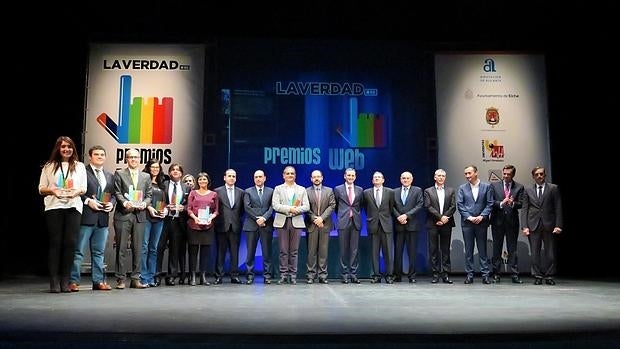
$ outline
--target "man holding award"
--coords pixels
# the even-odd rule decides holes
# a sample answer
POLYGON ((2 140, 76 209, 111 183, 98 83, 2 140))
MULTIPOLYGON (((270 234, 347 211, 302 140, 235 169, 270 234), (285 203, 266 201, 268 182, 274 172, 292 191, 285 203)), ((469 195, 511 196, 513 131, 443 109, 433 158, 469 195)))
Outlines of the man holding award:
POLYGON ((151 201, 152 195, 152 188, 150 175, 137 169, 140 163, 140 152, 136 149, 129 149, 126 153, 127 168, 116 172, 114 176, 114 191, 117 202, 114 217, 116 256, 116 267, 117 289, 124 289, 127 272, 130 272, 131 282, 130 287, 141 289, 149 287, 140 282, 140 264, 146 217, 145 209, 151 201), (126 263, 128 244, 132 252, 132 267, 128 269, 126 263))
POLYGON ((113 174, 107 171, 103 167, 106 157, 106 152, 103 146, 95 145, 89 149, 88 153, 90 164, 86 166, 87 182, 86 192, 82 197, 84 204, 81 220, 81 224, 74 255, 74 259, 69 286, 72 292, 79 291, 81 265, 84 257, 84 250, 88 244, 91 256, 92 289, 102 291, 112 290, 110 286, 105 282, 104 261, 104 252, 109 230, 109 213, 114 207, 112 200, 112 195, 114 191, 113 174))
POLYGON ((272 204, 273 208, 276 212, 273 225, 276 229, 279 242, 279 263, 280 279, 277 284, 287 283, 296 284, 298 257, 298 252, 301 234, 301 229, 306 228, 304 218, 302 214, 309 211, 310 207, 307 193, 305 188, 295 183, 296 175, 295 168, 291 166, 286 166, 283 172, 284 183, 275 187, 272 198, 272 204))

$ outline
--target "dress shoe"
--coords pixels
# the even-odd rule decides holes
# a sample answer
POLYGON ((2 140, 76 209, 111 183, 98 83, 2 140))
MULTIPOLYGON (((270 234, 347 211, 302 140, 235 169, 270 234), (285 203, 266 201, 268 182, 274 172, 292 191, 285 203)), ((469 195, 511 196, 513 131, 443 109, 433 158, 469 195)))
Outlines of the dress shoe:
POLYGON ((60 285, 58 280, 54 278, 50 279, 50 293, 59 293, 61 292, 60 285))
POLYGON ((277 283, 278 285, 287 284, 288 282, 288 277, 284 276, 282 276, 278 281, 277 283))
POLYGON ((310 279, 307 279, 306 283, 309 284, 313 284, 314 282, 314 280, 309 278, 310 279))
POLYGON ((241 280, 237 277, 231 277, 231 284, 242 284, 241 280))
POLYGON ((483 281, 482 279, 483 284, 490 284, 491 282, 489 277, 487 276, 483 277, 483 281))
POLYGON ((535 278, 534 285, 542 285, 542 278, 535 278))
POLYGON ((473 277, 467 277, 464 282, 464 284, 472 284, 473 282, 473 277))
MULTIPOLYGON (((181 274, 180 278, 179 276, 178 284, 180 285, 184 285, 185 283, 185 278, 186 280, 185 274, 181 274)), ((191 276, 189 277, 188 278, 188 284, 189 284, 191 280, 191 276)))
POLYGON ((386 277, 386 283, 388 284, 392 284, 394 283, 394 279, 390 277, 386 277))
POLYGON ((344 284, 348 284, 349 282, 350 281, 346 278, 344 278, 340 281, 344 284))
POLYGON ((548 285, 556 285, 556 282, 552 279, 546 279, 545 282, 548 285))
POLYGON ((351 282, 356 284, 360 284, 362 282, 356 277, 352 277, 351 280, 351 282))
POLYGON ((431 283, 435 284, 439 282, 439 278, 437 276, 433 276, 431 282, 431 283))
POLYGON ((106 283, 104 282, 99 282, 101 283, 93 284, 92 289, 92 290, 97 291, 107 291, 112 290, 112 287, 106 283))
POLYGON ((381 283, 381 279, 377 277, 373 277, 370 282, 373 284, 377 283, 381 283))
POLYGON ((409 278, 409 283, 416 283, 417 282, 415 278, 409 278))
POLYGON ((148 283, 149 288, 154 288, 160 286, 156 283, 155 282, 151 283, 148 283))
POLYGON ((154 279, 154 286, 151 287, 157 287, 161 285, 161 278, 158 276, 157 275, 154 279))
POLYGON ((217 285, 218 285, 222 284, 222 280, 221 277, 217 277, 215 280, 214 284, 217 285))
POLYGON ((393 282, 402 282, 402 277, 400 276, 395 277, 393 278, 393 282))
POLYGON ((116 289, 125 289, 126 286, 125 285, 124 281, 119 279, 118 281, 117 279, 116 289))
POLYGON ((499 275, 498 274, 494 274, 493 277, 493 282, 496 283, 500 283, 501 281, 501 279, 499 275))
POLYGON ((327 284, 329 283, 327 279, 325 278, 319 278, 319 283, 322 284, 327 284))
POLYGON ((297 283, 296 278, 291 278, 290 280, 290 284, 293 285, 297 285, 297 283))
POLYGON ((250 285, 254 283, 254 279, 253 277, 249 277, 248 279, 247 277, 246 284, 249 285, 250 285))
MULTIPOLYGON (((446 276, 442 278, 442 282, 446 284, 453 284, 453 282, 450 278, 449 280, 449 277, 446 276)), ((473 278, 472 281, 473 283, 473 278)))
POLYGON ((143 284, 138 280, 132 280, 130 284, 130 288, 143 289, 149 288, 148 287, 148 285, 143 284))
POLYGON ((519 276, 513 276, 512 279, 512 283, 518 284, 522 284, 523 282, 520 278, 519 276))
MULTIPOLYGON (((192 271, 189 277, 189 280, 188 285, 192 286, 196 286, 196 279, 194 271, 193 273, 192 271)), ((178 283, 181 284, 181 282, 178 283)))
POLYGON ((199 284, 202 285, 210 285, 206 278, 206 274, 205 272, 201 272, 200 274, 199 272, 200 277, 199 280, 199 284))
POLYGON ((264 284, 269 285, 271 284, 271 279, 269 278, 265 278, 263 282, 264 284))
POLYGON ((175 282, 174 278, 166 278, 165 281, 165 285, 168 286, 175 286, 175 282))
POLYGON ((78 285, 76 285, 78 284, 77 283, 73 283, 73 282, 69 284, 69 288, 70 292, 79 292, 79 290, 80 290, 78 285))

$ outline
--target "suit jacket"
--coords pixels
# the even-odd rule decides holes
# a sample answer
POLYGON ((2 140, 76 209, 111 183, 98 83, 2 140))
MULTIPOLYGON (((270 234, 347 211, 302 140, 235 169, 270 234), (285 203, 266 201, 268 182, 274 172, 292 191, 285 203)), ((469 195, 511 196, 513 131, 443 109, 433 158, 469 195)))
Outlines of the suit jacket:
POLYGON ((526 186, 523 200, 521 225, 522 223, 522 228, 529 228, 532 232, 541 227, 546 231, 552 231, 554 227, 563 227, 562 204, 559 189, 556 184, 545 183, 543 194, 541 198, 537 198, 536 185, 527 187, 526 186))
POLYGON ((346 229, 349 216, 349 211, 353 212, 352 221, 354 226, 357 230, 361 230, 362 225, 361 222, 361 208, 363 204, 363 190, 360 186, 354 185, 353 191, 355 196, 352 205, 349 201, 347 191, 346 184, 335 186, 334 192, 336 203, 337 219, 338 217, 337 229, 346 229))
POLYGON ((489 183, 480 181, 478 195, 476 200, 474 200, 472 190, 469 182, 463 184, 459 187, 457 197, 457 208, 461 216, 462 223, 468 222, 467 219, 472 216, 477 216, 481 215, 485 218, 481 224, 488 224, 493 202, 493 191, 489 183))
MULTIPOLYGON (((128 220, 131 214, 136 214, 137 220, 139 222, 146 222, 146 210, 139 210, 135 209, 132 211, 127 210, 124 206, 125 201, 130 201, 123 195, 129 193, 129 186, 134 184, 133 183, 130 172, 128 168, 117 170, 114 175, 114 189, 117 202, 114 215, 114 220, 124 221, 128 220)), ((138 181, 136 190, 143 190, 143 200, 147 206, 151 203, 152 195, 152 188, 150 175, 146 172, 138 171, 138 181)))
MULTIPOLYGON (((93 168, 90 164, 86 166, 87 184, 86 193, 82 195, 82 199, 83 203, 87 199, 93 199, 93 195, 95 198, 101 189, 101 192, 111 194, 112 203, 116 201, 114 193, 114 175, 104 169, 102 173, 105 178, 106 182, 105 188, 100 188, 99 181, 93 168)), ((99 227, 107 227, 109 224, 109 212, 92 210, 88 205, 84 205, 81 218, 81 225, 88 225, 92 226, 95 225, 99 227)))
POLYGON ((403 205, 401 197, 402 185, 394 190, 394 203, 393 214, 395 218, 403 214, 407 214, 407 223, 404 225, 395 220, 395 228, 397 232, 412 231, 416 231, 420 230, 419 224, 418 213, 422 210, 424 202, 424 197, 422 189, 416 186, 410 186, 407 194, 406 203, 403 205))
POLYGON ((240 234, 242 227, 242 217, 244 210, 244 201, 245 191, 235 186, 233 191, 234 195, 234 205, 231 207, 228 197, 227 188, 225 185, 219 187, 214 190, 218 195, 219 205, 219 210, 218 215, 215 219, 215 228, 216 232, 226 232, 230 229, 235 233, 240 234))
POLYGON ((289 210, 293 203, 293 199, 287 195, 287 184, 281 184, 275 187, 272 198, 272 205, 275 212, 275 217, 273 225, 276 228, 282 228, 284 225, 287 217, 292 217, 292 223, 295 228, 305 228, 303 213, 309 211, 310 207, 307 193, 305 188, 295 183, 294 190, 295 201, 299 200, 299 207, 302 213, 294 216, 289 213, 289 210))
POLYGON ((323 218, 324 228, 327 231, 331 231, 333 227, 332 213, 334 212, 336 205, 335 197, 333 191, 330 187, 321 186, 320 207, 317 206, 317 197, 314 185, 306 188, 307 193, 310 205, 310 209, 306 216, 306 220, 307 232, 311 233, 320 230, 312 221, 317 217, 323 218))
POLYGON ((377 234, 380 226, 385 233, 392 233, 393 231, 392 213, 394 208, 394 191, 391 189, 386 187, 382 187, 382 197, 380 205, 378 207, 374 197, 375 187, 372 187, 364 190, 363 193, 364 205, 366 212, 367 230, 369 234, 377 234))
POLYGON ((506 198, 504 190, 504 181, 499 181, 491 184, 493 191, 493 197, 494 201, 491 216, 491 222, 493 225, 500 226, 507 225, 515 227, 519 227, 519 219, 518 210, 521 209, 522 205, 524 189, 523 185, 514 181, 511 182, 510 191, 510 196, 512 196, 514 201, 512 206, 506 205, 500 208, 500 202, 506 198))
POLYGON ((434 186, 424 189, 424 207, 428 210, 427 221, 427 228, 437 228, 436 222, 440 220, 442 216, 446 216, 450 218, 447 225, 451 227, 455 227, 455 223, 453 216, 456 211, 456 193, 453 188, 444 186, 444 196, 443 215, 440 210, 439 200, 436 187, 434 186))
POLYGON ((263 186, 262 200, 259 196, 256 186, 251 187, 246 189, 244 199, 244 209, 246 214, 243 226, 243 231, 258 231, 259 227, 255 220, 260 217, 264 217, 266 226, 259 229, 261 229, 273 231, 273 211, 272 204, 273 188, 263 186))

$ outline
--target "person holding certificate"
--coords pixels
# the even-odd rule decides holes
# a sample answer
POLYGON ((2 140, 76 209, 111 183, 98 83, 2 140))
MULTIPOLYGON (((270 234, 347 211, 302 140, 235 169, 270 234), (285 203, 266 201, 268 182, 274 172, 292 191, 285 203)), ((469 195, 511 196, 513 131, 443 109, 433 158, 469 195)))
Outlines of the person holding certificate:
POLYGON ((196 286, 196 268, 198 260, 198 255, 200 251, 200 284, 205 285, 210 285, 206 278, 206 272, 208 268, 210 246, 214 241, 214 228, 213 221, 218 214, 219 204, 217 193, 208 189, 211 182, 209 175, 205 172, 200 172, 197 176, 198 189, 191 190, 188 198, 187 211, 189 216, 188 223, 189 263, 189 270, 190 274, 189 285, 196 286))

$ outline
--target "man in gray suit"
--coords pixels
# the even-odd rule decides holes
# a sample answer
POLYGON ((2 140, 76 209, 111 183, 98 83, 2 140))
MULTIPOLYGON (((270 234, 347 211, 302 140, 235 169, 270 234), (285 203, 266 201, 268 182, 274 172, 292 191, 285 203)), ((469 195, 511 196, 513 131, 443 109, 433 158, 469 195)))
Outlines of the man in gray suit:
POLYGON ((230 271, 231 283, 236 284, 241 284, 239 277, 238 264, 238 259, 240 238, 242 226, 242 217, 244 210, 244 190, 235 186, 236 180, 236 171, 233 169, 226 169, 224 177, 225 185, 219 187, 214 190, 218 195, 219 205, 219 212, 218 216, 215 220, 215 229, 217 237, 217 249, 216 276, 215 285, 222 284, 222 278, 224 274, 224 263, 227 250, 230 252, 230 271))
POLYGON ((465 248, 465 270, 467 274, 464 284, 472 284, 474 276, 474 247, 477 246, 481 271, 484 284, 490 284, 489 276, 490 272, 488 262, 486 243, 490 215, 493 203, 492 189, 489 183, 483 182, 478 179, 478 172, 477 167, 472 164, 464 168, 464 175, 468 182, 461 185, 458 190, 457 199, 457 208, 461 216, 461 223, 465 248))
POLYGON ((298 252, 301 234, 301 230, 306 227, 304 220, 303 213, 309 211, 310 207, 307 193, 305 188, 295 183, 296 175, 295 167, 290 166, 286 166, 283 172, 284 183, 275 187, 272 199, 272 204, 273 208, 276 213, 273 225, 276 229, 279 243, 279 263, 280 279, 277 284, 289 283, 295 285, 297 276, 298 252))
POLYGON ((382 186, 385 180, 382 172, 376 171, 373 175, 372 181, 373 187, 364 190, 363 195, 363 199, 365 209, 367 216, 367 227, 368 233, 371 239, 371 257, 373 273, 371 283, 380 283, 382 276, 380 269, 380 251, 382 252, 385 263, 385 279, 388 284, 393 284, 393 278, 394 265, 393 254, 393 224, 391 215, 394 207, 394 193, 392 189, 382 186))
POLYGON ((446 174, 445 170, 441 169, 437 169, 434 174, 435 185, 424 190, 424 207, 428 210, 427 218, 430 264, 432 272, 432 278, 431 283, 438 283, 440 275, 442 276, 442 282, 448 284, 453 284, 448 275, 451 269, 450 253, 451 235, 452 229, 455 225, 453 216, 456 211, 456 194, 453 188, 445 186, 446 174))
POLYGON ((356 171, 352 168, 347 168, 344 175, 345 183, 334 188, 334 192, 336 203, 336 208, 338 220, 337 224, 340 252, 340 260, 342 279, 342 283, 349 284, 349 277, 353 283, 359 284, 360 282, 357 276, 358 263, 358 249, 360 233, 362 225, 361 218, 361 209, 363 202, 363 188, 354 184, 356 177, 356 171))
POLYGON ((545 182, 546 175, 544 167, 535 167, 532 171, 532 175, 536 185, 525 188, 522 213, 522 231, 528 237, 532 253, 532 259, 531 270, 532 274, 535 278, 535 285, 541 285, 544 278, 547 285, 555 285, 553 278, 556 272, 555 249, 555 234, 561 234, 563 225, 562 208, 560 193, 558 186, 554 184, 545 182), (541 256, 541 250, 543 243, 547 261, 547 265, 543 267, 541 256))
POLYGON ((141 283, 139 279, 141 270, 140 265, 146 218, 145 210, 152 198, 152 188, 150 175, 137 169, 140 163, 140 152, 136 149, 128 149, 126 155, 127 169, 116 171, 114 175, 114 190, 117 203, 114 215, 114 220, 116 255, 116 267, 117 289, 124 289, 127 271, 131 272, 131 280, 130 287, 141 289, 149 287, 141 283), (132 264, 131 269, 127 269, 126 264, 127 254, 127 245, 130 241, 132 252, 132 264), (138 198, 137 191, 142 192, 142 198, 138 198))
POLYGON ((512 165, 504 165, 502 172, 503 180, 492 183, 494 201, 491 217, 493 244, 492 269, 494 282, 499 283, 501 279, 502 252, 505 238, 509 265, 513 283, 521 284, 522 281, 519 276, 517 252, 517 243, 519 231, 519 220, 518 211, 522 206, 524 187, 513 180, 516 173, 516 168, 512 165))
POLYGON ((327 272, 328 256, 328 245, 331 231, 333 228, 332 214, 336 205, 334 194, 331 188, 322 185, 323 177, 321 170, 314 170, 311 174, 311 181, 313 185, 306 188, 310 205, 310 211, 306 214, 307 240, 308 255, 306 264, 307 268, 307 283, 312 284, 318 275, 318 283, 327 284, 328 270, 327 272))
POLYGON ((245 262, 247 269, 247 279, 246 284, 251 284, 254 282, 255 256, 257 245, 260 237, 263 262, 263 270, 264 284, 271 284, 272 273, 271 270, 272 266, 271 251, 273 232, 273 214, 272 201, 273 189, 264 185, 266 178, 263 170, 255 170, 253 177, 255 185, 246 189, 244 199, 244 207, 246 214, 243 229, 246 233, 247 245, 247 257, 245 262))
POLYGON ((417 233, 419 229, 418 213, 423 209, 423 193, 421 188, 413 185, 413 173, 406 171, 401 174, 400 179, 402 185, 394 190, 394 203, 393 214, 396 219, 395 226, 395 239, 394 266, 395 282, 400 282, 401 280, 404 249, 406 245, 409 260, 408 273, 408 278, 410 283, 416 283, 415 263, 417 242, 417 233))

